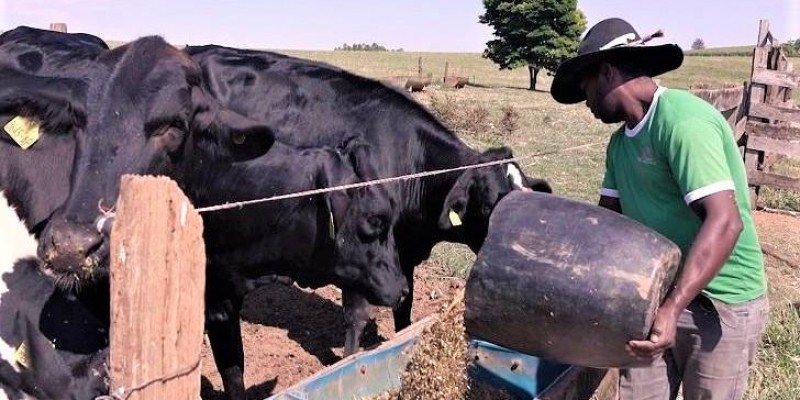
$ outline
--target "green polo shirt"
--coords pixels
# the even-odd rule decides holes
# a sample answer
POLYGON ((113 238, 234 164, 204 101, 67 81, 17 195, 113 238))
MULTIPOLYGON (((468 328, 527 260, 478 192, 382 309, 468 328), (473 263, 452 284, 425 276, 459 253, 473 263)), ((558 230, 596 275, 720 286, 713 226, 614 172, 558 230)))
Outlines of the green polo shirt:
POLYGON ((633 130, 624 126, 612 135, 607 150, 606 169, 601 195, 619 198, 623 214, 636 220, 660 233, 678 245, 685 257, 694 241, 702 222, 688 205, 692 202, 719 191, 734 190, 743 224, 743 229, 730 256, 717 275, 702 292, 708 296, 730 304, 746 302, 762 296, 767 289, 761 250, 751 212, 747 180, 743 161, 729 124, 714 107, 689 92, 659 87, 649 109, 641 122, 633 130))

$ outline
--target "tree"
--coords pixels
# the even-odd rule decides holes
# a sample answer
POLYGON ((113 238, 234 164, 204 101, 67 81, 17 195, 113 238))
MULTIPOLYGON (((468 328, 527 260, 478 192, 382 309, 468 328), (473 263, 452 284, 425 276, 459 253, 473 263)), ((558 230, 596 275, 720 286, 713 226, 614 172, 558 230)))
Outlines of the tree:
POLYGON ((790 40, 780 46, 785 50, 787 56, 792 56, 792 57, 800 55, 800 38, 796 39, 790 40))
POLYGON ((582 12, 577 9, 577 0, 483 0, 486 12, 479 17, 479 22, 493 26, 495 39, 488 42, 483 56, 498 64, 501 69, 513 69, 527 64, 530 76, 530 90, 536 90, 536 80, 541 69, 555 71, 559 64, 576 53, 582 32, 586 29, 586 19, 582 12))
POLYGON ((691 49, 694 50, 701 50, 706 48, 704 41, 700 38, 696 38, 698 39, 695 39, 691 46, 691 49))

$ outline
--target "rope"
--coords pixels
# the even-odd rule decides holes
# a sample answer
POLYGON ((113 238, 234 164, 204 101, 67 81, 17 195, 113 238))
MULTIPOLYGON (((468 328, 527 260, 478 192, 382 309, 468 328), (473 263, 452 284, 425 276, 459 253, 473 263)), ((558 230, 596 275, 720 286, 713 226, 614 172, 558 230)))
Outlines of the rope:
POLYGON ((142 384, 134 386, 128 389, 121 387, 112 393, 96 397, 94 400, 126 400, 134 393, 144 389, 158 382, 163 383, 179 377, 187 375, 194 371, 200 364, 201 360, 199 357, 193 365, 184 368, 172 374, 162 377, 152 379, 142 384))
POLYGON ((415 179, 466 170, 517 162, 531 158, 544 156, 594 146, 604 143, 598 142, 546 152, 538 153, 522 157, 518 157, 452 168, 428 171, 394 177, 371 180, 357 183, 298 192, 244 201, 230 203, 230 202, 219 205, 197 208, 196 211, 200 213, 230 209, 237 208, 241 208, 245 206, 267 202, 310 196, 332 192, 364 187, 400 181, 415 179))

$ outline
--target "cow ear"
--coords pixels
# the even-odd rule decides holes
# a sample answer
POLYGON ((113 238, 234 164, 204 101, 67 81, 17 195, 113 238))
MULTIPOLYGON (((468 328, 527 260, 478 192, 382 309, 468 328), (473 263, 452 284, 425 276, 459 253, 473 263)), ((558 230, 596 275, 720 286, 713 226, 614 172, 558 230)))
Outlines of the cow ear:
POLYGON ((469 198, 469 193, 473 180, 473 176, 472 171, 465 171, 455 183, 446 197, 439 220, 439 227, 443 230, 447 230, 461 226, 466 215, 469 198))
POLYGON ((192 102, 196 108, 195 116, 192 121, 192 131, 198 131, 207 136, 219 146, 220 153, 227 155, 235 161, 244 161, 259 157, 267 152, 275 141, 274 134, 270 128, 263 124, 223 107, 200 89, 195 87, 192 92, 192 102))
POLYGON ((1 69, 0 74, 0 113, 6 113, 34 120, 48 131, 55 132, 68 130, 74 127, 84 127, 86 123, 86 114, 83 103, 80 99, 85 98, 85 84, 78 80, 62 78, 48 78, 31 75, 11 70, 1 69))
POLYGON ((531 178, 527 178, 527 186, 534 191, 548 193, 552 193, 552 189, 550 185, 547 181, 543 179, 531 178))

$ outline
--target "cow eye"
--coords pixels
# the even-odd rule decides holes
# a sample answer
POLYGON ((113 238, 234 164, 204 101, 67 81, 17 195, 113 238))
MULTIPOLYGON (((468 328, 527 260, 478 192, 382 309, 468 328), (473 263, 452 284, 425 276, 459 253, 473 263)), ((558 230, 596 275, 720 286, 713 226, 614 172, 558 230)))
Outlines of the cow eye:
POLYGON ((384 220, 381 218, 377 216, 372 216, 368 218, 368 220, 369 224, 377 231, 382 231, 384 226, 384 220))
POLYGON ((386 226, 386 221, 382 217, 373 215, 366 218, 361 225, 359 232, 363 238, 368 239, 376 238, 384 234, 386 226))

